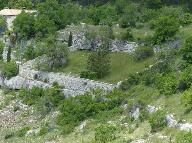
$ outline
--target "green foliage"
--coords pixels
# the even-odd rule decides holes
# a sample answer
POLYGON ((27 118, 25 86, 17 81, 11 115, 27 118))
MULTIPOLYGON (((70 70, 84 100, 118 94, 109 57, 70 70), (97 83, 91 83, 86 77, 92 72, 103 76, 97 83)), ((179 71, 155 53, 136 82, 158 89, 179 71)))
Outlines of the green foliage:
POLYGON ((192 62, 192 36, 188 38, 187 38, 185 42, 183 48, 182 46, 181 52, 183 59, 185 62, 191 64, 192 62))
POLYGON ((186 88, 189 88, 191 86, 192 80, 192 66, 189 65, 189 66, 185 68, 183 72, 181 74, 181 82, 184 82, 181 84, 185 84, 186 88))
POLYGON ((69 36, 68 43, 68 47, 72 46, 72 41, 73 43, 72 39, 73 40, 72 38, 73 36, 71 31, 69 36))
POLYGON ((192 141, 192 132, 182 132, 176 136, 176 143, 191 143, 192 141))
POLYGON ((140 46, 136 48, 134 52, 134 57, 136 61, 139 61, 147 58, 151 56, 153 56, 153 52, 154 54, 153 49, 152 47, 144 46, 140 46))
POLYGON ((50 39, 49 41, 48 39, 47 46, 48 47, 46 53, 46 54, 48 58, 48 63, 47 63, 50 70, 59 69, 57 68, 63 67, 67 64, 68 58, 68 50, 66 46, 61 43, 58 43, 53 40, 54 39, 50 39))
POLYGON ((149 118, 149 122, 151 126, 151 132, 156 132, 160 131, 167 125, 166 118, 165 119, 166 114, 165 111, 161 110, 158 110, 158 111, 152 114, 149 118))
POLYGON ((82 71, 80 74, 81 79, 82 78, 93 79, 97 79, 98 77, 97 78, 97 73, 89 71, 82 71))
POLYGON ((32 45, 28 45, 30 46, 27 46, 25 52, 24 50, 24 55, 23 56, 27 61, 30 60, 34 59, 36 57, 36 53, 34 47, 32 45))
POLYGON ((14 21, 13 20, 14 31, 18 33, 20 38, 26 38, 26 37, 28 38, 33 37, 35 33, 35 29, 34 27, 35 23, 35 19, 33 15, 31 14, 27 14, 29 13, 22 12, 22 13, 18 15, 14 21))
POLYGON ((124 14, 122 16, 119 20, 119 23, 122 28, 133 27, 135 27, 137 20, 137 9, 136 5, 128 3, 130 4, 128 5, 126 5, 124 11, 123 9, 124 14))
POLYGON ((47 122, 46 124, 42 126, 39 132, 39 135, 42 136, 46 134, 50 131, 50 128, 47 122))
POLYGON ((0 42, 0 60, 4 59, 3 58, 2 53, 3 55, 4 46, 5 46, 3 42, 1 40, 0 42))
POLYGON ((156 21, 155 26, 155 28, 154 43, 157 44, 164 42, 171 39, 171 38, 175 36, 175 35, 179 29, 179 24, 177 20, 171 17, 161 17, 156 21))
POLYGON ((49 111, 54 107, 58 106, 60 101, 61 102, 64 98, 63 95, 59 89, 57 88, 59 87, 53 87, 48 89, 44 89, 36 87, 32 87, 34 88, 27 90, 29 89, 21 89, 19 92, 19 96, 23 101, 25 104, 30 105, 37 105, 38 109, 39 112, 44 111, 45 108, 46 112, 49 108, 50 109, 49 111))
POLYGON ((110 125, 104 124, 102 125, 101 125, 95 129, 95 140, 100 143, 106 143, 108 142, 116 139, 116 134, 115 134, 117 130, 117 127, 110 125))
POLYGON ((5 77, 10 78, 17 75, 18 73, 18 65, 17 67, 16 63, 12 62, 5 62, 7 63, 3 63, 2 68, 2 75, 5 77))
POLYGON ((171 73, 166 75, 161 75, 159 74, 156 80, 156 86, 158 90, 159 88, 160 93, 167 95, 171 95, 175 93, 176 93, 178 86, 178 81, 175 75, 173 74, 175 73, 171 73))
POLYGON ((36 36, 39 37, 47 37, 50 35, 48 34, 52 34, 54 35, 57 29, 56 30, 56 26, 54 22, 55 21, 50 20, 48 16, 46 15, 40 15, 36 18, 38 19, 36 20, 34 25, 35 25, 34 29, 35 27, 36 36))
POLYGON ((129 75, 128 79, 122 82, 120 86, 121 89, 123 90, 127 90, 133 86, 139 84, 140 80, 139 82, 140 78, 139 80, 139 75, 137 74, 133 74, 129 75))
POLYGON ((124 99, 124 93, 123 93, 120 91, 116 90, 104 96, 102 91, 96 91, 84 94, 84 95, 74 97, 70 97, 64 100, 60 105, 60 110, 61 114, 58 116, 57 123, 61 126, 63 127, 63 131, 65 134, 70 132, 73 131, 74 127, 78 125, 81 122, 90 117, 92 117, 98 115, 104 111, 109 111, 115 108, 116 107, 120 106, 124 99))
POLYGON ((91 71, 92 72, 93 72, 97 73, 97 77, 100 78, 101 78, 107 75, 110 71, 110 58, 108 50, 108 45, 103 45, 98 48, 100 49, 98 49, 94 52, 93 52, 89 55, 87 65, 87 69, 91 71))
POLYGON ((148 8, 157 9, 161 7, 162 5, 162 4, 161 0, 145 0, 146 7, 148 8))
POLYGON ((20 9, 25 8, 30 9, 34 6, 33 5, 31 0, 9 0, 7 5, 9 6, 7 7, 20 9))
POLYGON ((28 130, 29 132, 30 128, 29 126, 24 126, 26 127, 23 127, 15 133, 16 136, 21 137, 25 136, 28 130))
POLYGON ((129 27, 124 34, 123 34, 121 39, 124 40, 133 41, 134 39, 133 34, 132 36, 131 29, 129 27))
POLYGON ((181 97, 181 103, 185 108, 186 112, 190 112, 192 109, 192 90, 190 87, 190 89, 184 92, 181 97))

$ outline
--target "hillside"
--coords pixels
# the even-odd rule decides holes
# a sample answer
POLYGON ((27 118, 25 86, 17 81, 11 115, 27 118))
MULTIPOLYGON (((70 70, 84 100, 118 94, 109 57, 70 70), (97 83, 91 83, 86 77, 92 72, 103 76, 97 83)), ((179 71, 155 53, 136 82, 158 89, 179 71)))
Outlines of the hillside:
POLYGON ((130 0, 96 0, 92 1, 80 0, 76 1, 72 0, 16 0, 0 0, 0 143, 120 143, 192 143, 192 137, 192 44, 192 3, 187 0, 144 0, 140 1, 130 0))

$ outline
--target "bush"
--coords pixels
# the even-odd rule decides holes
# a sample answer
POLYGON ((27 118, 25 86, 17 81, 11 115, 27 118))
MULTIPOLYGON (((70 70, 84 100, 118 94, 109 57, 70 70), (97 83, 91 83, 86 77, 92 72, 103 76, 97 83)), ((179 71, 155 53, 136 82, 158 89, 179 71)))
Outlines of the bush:
POLYGON ((182 57, 185 62, 191 64, 192 62, 192 36, 190 36, 190 37, 186 39, 184 45, 181 50, 182 57))
POLYGON ((121 39, 124 40, 133 41, 134 39, 134 38, 131 32, 131 29, 128 28, 125 33, 124 32, 121 39))
POLYGON ((192 66, 189 65, 189 66, 185 68, 185 69, 181 74, 181 82, 179 83, 183 83, 184 86, 185 84, 186 88, 189 88, 191 86, 192 82, 192 66))
POLYGON ((66 99, 61 103, 60 104, 60 110, 61 114, 58 116, 57 121, 58 124, 63 127, 63 133, 67 134, 68 133, 69 133, 81 122, 90 117, 93 117, 105 111, 109 111, 114 109, 115 107, 119 107, 123 101, 124 97, 123 98, 124 94, 122 92, 118 91, 114 91, 111 93, 104 96, 106 97, 103 97, 103 92, 99 91, 94 91, 92 94, 92 92, 84 94, 84 95, 74 97, 70 97, 66 99), (93 94, 94 92, 94 96, 93 94))
POLYGON ((28 133, 26 132, 30 130, 30 127, 28 126, 24 127, 23 127, 15 133, 15 135, 21 137, 25 136, 26 133, 28 133))
POLYGON ((139 84, 140 80, 139 78, 139 74, 133 74, 129 75, 128 79, 122 82, 120 86, 120 89, 125 90, 127 90, 131 87, 135 85, 139 84))
POLYGON ((115 134, 117 130, 117 127, 110 125, 104 124, 106 125, 101 125, 95 129, 95 140, 98 142, 102 143, 106 143, 108 142, 116 139, 116 135, 115 134))
POLYGON ((173 17, 161 17, 154 23, 156 24, 155 27, 154 42, 155 44, 159 44, 163 42, 165 42, 175 36, 175 35, 179 29, 179 24, 177 20, 178 19, 171 18, 173 17))
POLYGON ((16 63, 12 62, 5 62, 7 63, 3 63, 2 73, 4 77, 10 78, 17 75, 18 73, 18 65, 17 67, 16 63))
POLYGON ((192 90, 190 87, 190 89, 184 92, 181 97, 181 103, 185 108, 186 112, 190 112, 192 109, 192 90))
POLYGON ((81 79, 82 78, 93 79, 97 79, 98 77, 97 78, 97 73, 89 71, 82 71, 80 74, 81 79))
POLYGON ((153 48, 144 46, 141 46, 137 47, 134 53, 134 58, 138 61, 142 60, 149 57, 153 55, 153 48))
POLYGON ((28 45, 30 46, 27 46, 25 51, 24 52, 24 57, 27 61, 30 60, 34 59, 36 57, 36 53, 34 47, 32 45, 28 45))
POLYGON ((159 110, 158 111, 152 114, 149 118, 149 122, 151 126, 151 132, 156 132, 160 131, 167 125, 166 118, 165 119, 166 115, 165 111, 159 110))
POLYGON ((181 132, 180 134, 176 136, 176 143, 191 143, 192 141, 192 132, 181 132))
POLYGON ((157 89, 159 89, 160 93, 167 95, 170 95, 176 93, 176 92, 178 88, 178 82, 176 76, 172 73, 165 75, 159 75, 156 80, 156 84, 155 82, 157 89))

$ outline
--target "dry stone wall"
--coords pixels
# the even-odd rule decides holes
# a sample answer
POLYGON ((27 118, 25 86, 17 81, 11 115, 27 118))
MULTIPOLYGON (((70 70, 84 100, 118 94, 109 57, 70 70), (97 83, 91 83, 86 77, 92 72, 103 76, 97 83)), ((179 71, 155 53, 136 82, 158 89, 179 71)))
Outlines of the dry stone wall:
POLYGON ((102 89, 106 91, 110 91, 115 88, 116 88, 116 85, 112 84, 105 83, 82 78, 69 75, 61 73, 46 72, 38 71, 33 69, 33 63, 36 61, 34 60, 30 61, 29 61, 21 66, 20 65, 19 75, 24 78, 34 80, 36 79, 42 82, 46 82, 51 85, 55 82, 56 82, 63 88, 62 90, 66 96, 73 96, 81 94, 91 90, 92 89, 98 89, 96 88, 102 89))

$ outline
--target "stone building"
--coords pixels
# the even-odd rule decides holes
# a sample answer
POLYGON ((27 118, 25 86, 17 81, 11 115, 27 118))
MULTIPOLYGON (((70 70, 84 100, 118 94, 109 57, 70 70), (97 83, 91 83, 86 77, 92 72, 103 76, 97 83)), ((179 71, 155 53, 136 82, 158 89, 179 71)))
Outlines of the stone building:
POLYGON ((4 16, 6 18, 7 28, 9 30, 13 29, 12 28, 13 22, 14 20, 17 16, 18 15, 23 11, 25 11, 27 13, 34 13, 37 11, 33 10, 28 10, 14 9, 10 9, 6 8, 0 11, 0 16, 4 16))

